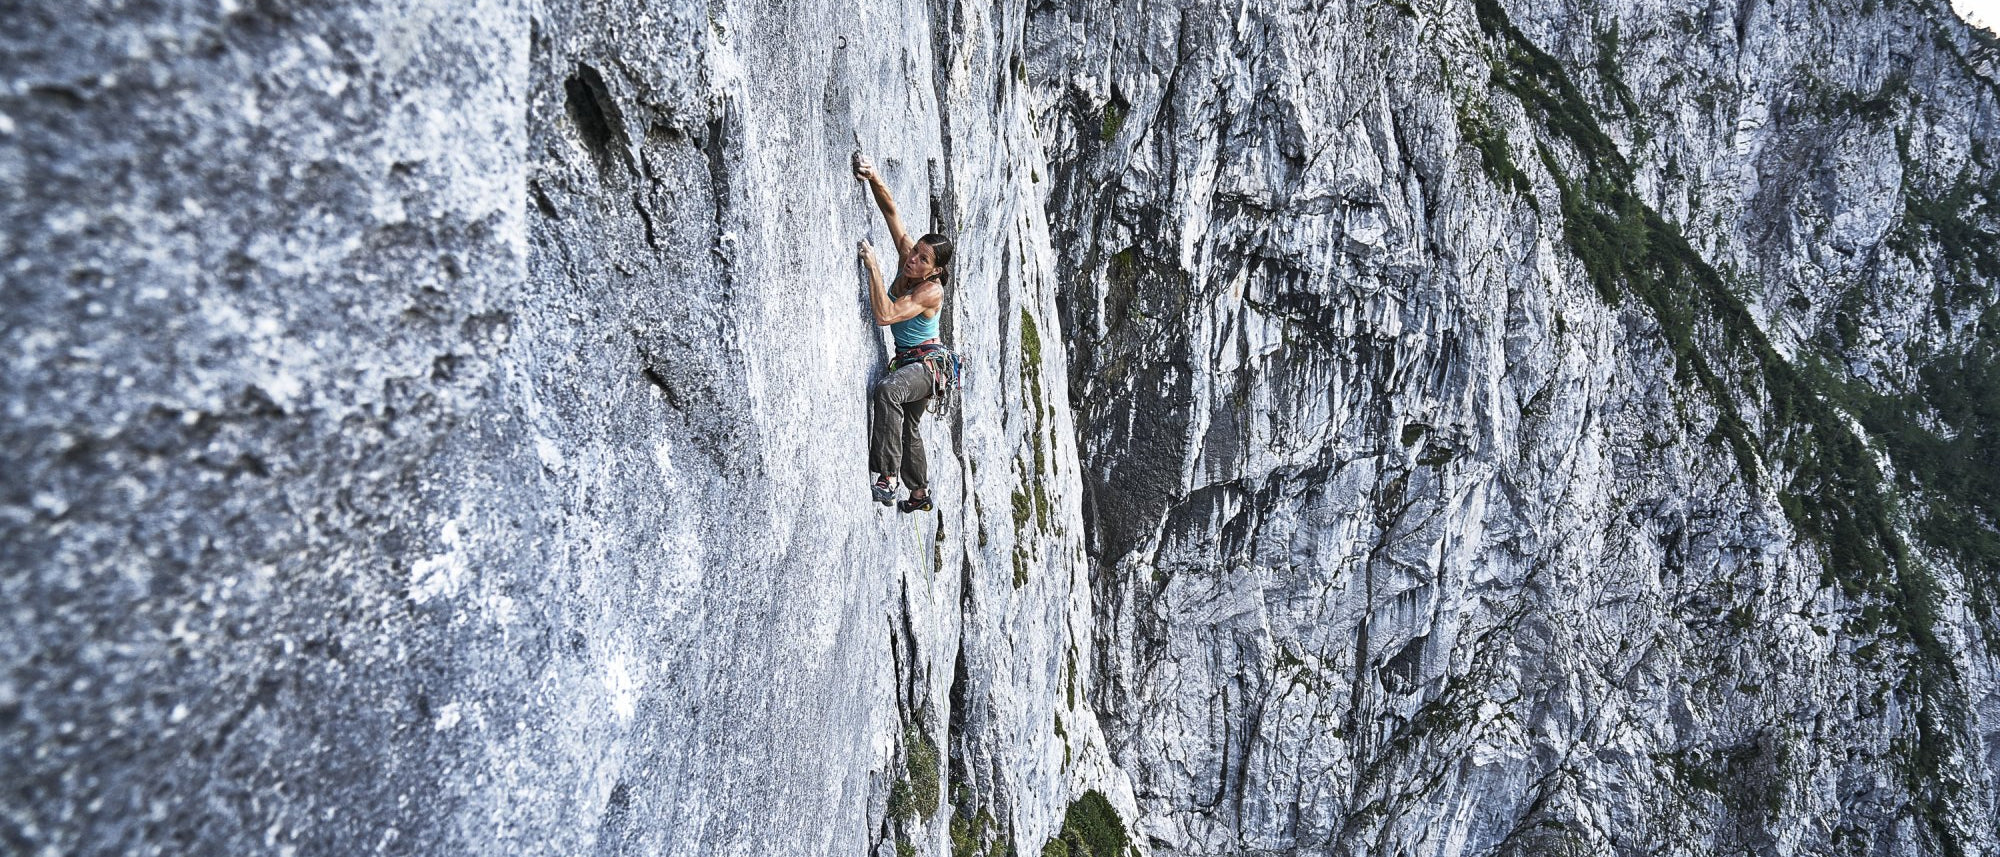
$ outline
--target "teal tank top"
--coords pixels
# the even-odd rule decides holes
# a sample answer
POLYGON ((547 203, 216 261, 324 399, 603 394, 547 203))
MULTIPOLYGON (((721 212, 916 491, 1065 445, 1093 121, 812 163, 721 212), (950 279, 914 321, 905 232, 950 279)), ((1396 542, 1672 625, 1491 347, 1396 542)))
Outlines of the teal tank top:
POLYGON ((938 337, 938 323, 935 315, 928 317, 920 314, 912 318, 890 325, 896 346, 900 349, 912 347, 938 337))

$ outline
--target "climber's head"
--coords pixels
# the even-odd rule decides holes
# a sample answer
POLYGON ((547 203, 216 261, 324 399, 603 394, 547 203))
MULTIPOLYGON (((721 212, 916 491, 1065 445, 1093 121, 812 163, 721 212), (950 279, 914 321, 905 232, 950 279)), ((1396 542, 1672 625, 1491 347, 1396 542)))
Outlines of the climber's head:
POLYGON ((910 279, 919 281, 941 277, 952 258, 953 246, 949 239, 937 233, 923 235, 912 247, 911 252, 905 255, 902 261, 902 274, 910 279))

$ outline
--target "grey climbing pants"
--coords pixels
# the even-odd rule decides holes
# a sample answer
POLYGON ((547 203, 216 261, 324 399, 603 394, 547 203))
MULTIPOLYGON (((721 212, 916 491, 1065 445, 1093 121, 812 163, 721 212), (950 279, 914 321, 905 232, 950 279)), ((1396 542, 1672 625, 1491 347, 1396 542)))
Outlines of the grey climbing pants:
POLYGON ((869 448, 869 468, 872 473, 899 475, 906 486, 913 490, 927 490, 927 460, 919 428, 919 421, 933 392, 933 382, 929 368, 921 361, 887 374, 874 385, 871 398, 871 434, 869 448))

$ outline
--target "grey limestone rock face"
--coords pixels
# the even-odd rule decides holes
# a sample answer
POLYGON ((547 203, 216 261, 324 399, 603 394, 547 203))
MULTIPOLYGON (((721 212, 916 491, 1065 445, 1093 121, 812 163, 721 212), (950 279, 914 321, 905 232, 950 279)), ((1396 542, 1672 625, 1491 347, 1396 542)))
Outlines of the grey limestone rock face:
POLYGON ((2000 848, 2000 704, 1993 661, 1994 371, 1995 48, 1936 3, 1502 4, 1493 0, 1317 4, 836 2, 105 2, 0 9, 0 317, 4 317, 0 600, 0 844, 20 854, 1110 854, 1094 811, 1108 805, 1140 854, 1983 854, 2000 848), (957 239, 943 331, 967 363, 965 395, 924 424, 939 512, 904 516, 867 502, 865 402, 888 348, 868 314, 854 242, 889 238, 847 165, 857 147, 879 162, 910 226, 957 239))
POLYGON ((915 4, 248 4, 47 6, 7 11, 0 161, 6 179, 7 545, 2 838, 19 853, 436 853, 825 854, 943 852, 959 841, 1042 843, 1074 791, 1118 789, 1079 686, 1089 628, 1074 449, 1042 205, 1025 177, 1038 156, 1020 102, 989 90, 1018 26, 915 4), (867 500, 864 405, 887 342, 869 321, 854 241, 887 237, 847 164, 858 145, 880 161, 911 225, 952 231, 965 244, 945 325, 973 377, 960 409, 927 422, 940 513, 902 517, 867 500))

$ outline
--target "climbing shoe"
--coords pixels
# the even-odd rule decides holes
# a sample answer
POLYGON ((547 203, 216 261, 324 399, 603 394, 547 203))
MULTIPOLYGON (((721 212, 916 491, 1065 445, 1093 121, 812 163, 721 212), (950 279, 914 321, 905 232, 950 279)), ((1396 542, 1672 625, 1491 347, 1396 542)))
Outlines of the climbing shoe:
POLYGON ((900 501, 896 504, 899 511, 905 513, 934 510, 931 496, 927 491, 923 497, 913 497, 900 501))
POLYGON ((875 501, 885 506, 896 505, 896 486, 885 478, 875 482, 871 489, 872 496, 875 501))

